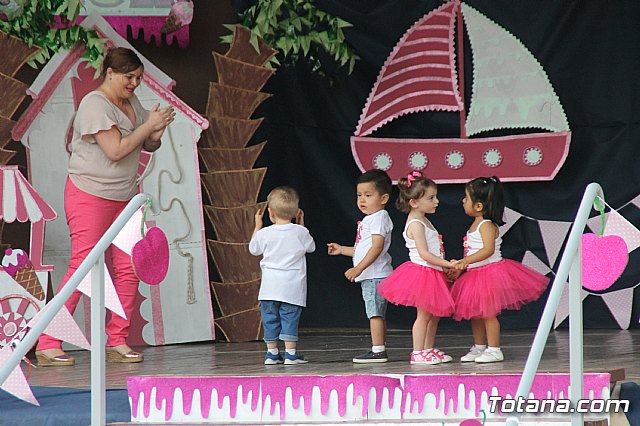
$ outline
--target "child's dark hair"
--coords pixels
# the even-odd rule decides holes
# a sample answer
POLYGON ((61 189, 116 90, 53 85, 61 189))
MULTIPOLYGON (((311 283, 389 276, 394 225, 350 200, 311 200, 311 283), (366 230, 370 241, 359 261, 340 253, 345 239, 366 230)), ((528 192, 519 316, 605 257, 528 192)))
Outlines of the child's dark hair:
POLYGON ((411 207, 408 201, 422 198, 429 188, 435 188, 437 187, 434 181, 425 176, 423 176, 421 172, 413 171, 406 176, 398 180, 399 195, 396 201, 396 208, 404 213, 408 213, 411 211, 411 207))
POLYGON ((391 196, 392 189, 392 182, 389 176, 385 171, 377 169, 373 169, 367 171, 358 177, 356 184, 367 183, 372 183, 380 195, 389 194, 387 195, 391 196))
POLYGON ((465 186, 473 203, 482 203, 484 207, 483 218, 488 219, 499 226, 505 224, 503 217, 505 205, 502 183, 497 176, 483 177, 476 178, 467 183, 465 186))

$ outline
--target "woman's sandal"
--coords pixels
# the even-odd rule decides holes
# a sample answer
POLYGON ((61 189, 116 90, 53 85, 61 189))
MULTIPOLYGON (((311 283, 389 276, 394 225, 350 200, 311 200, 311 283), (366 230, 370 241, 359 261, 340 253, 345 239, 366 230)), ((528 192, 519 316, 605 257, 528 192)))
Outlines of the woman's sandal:
POLYGON ((35 351, 38 367, 46 367, 53 366, 53 367, 60 366, 71 366, 75 365, 75 359, 71 356, 63 353, 63 354, 55 356, 50 356, 46 355, 43 351, 35 351))
POLYGON ((106 348, 107 362, 114 363, 138 363, 143 361, 144 357, 141 353, 136 352, 132 350, 124 354, 122 354, 116 350, 112 348, 106 348))

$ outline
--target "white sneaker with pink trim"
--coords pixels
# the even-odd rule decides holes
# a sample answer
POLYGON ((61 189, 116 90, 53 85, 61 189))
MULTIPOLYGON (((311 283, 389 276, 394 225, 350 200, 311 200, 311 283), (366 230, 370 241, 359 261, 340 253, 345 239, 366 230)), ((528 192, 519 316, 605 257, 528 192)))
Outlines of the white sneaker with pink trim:
POLYGON ((439 359, 440 363, 446 363, 450 362, 454 359, 453 358, 442 351, 436 348, 431 349, 433 350, 427 352, 432 354, 439 359))
POLYGON ((429 365, 435 365, 440 363, 440 360, 434 355, 430 353, 426 353, 422 351, 416 354, 412 352, 410 359, 410 364, 429 365))

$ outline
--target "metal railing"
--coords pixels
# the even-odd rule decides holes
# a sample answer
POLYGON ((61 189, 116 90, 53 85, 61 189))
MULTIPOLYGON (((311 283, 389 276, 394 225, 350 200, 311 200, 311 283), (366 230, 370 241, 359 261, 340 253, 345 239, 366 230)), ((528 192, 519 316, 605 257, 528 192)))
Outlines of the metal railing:
MULTIPOLYGON (((568 239, 537 330, 525 366, 515 397, 515 401, 528 397, 554 319, 567 278, 569 278, 569 323, 570 345, 570 387, 569 396, 574 408, 583 395, 583 323, 581 289, 582 285, 581 271, 582 271, 581 239, 592 207, 597 198, 601 199, 604 205, 604 196, 601 186, 596 183, 590 183, 586 188, 568 239)), ((583 414, 575 410, 571 415, 571 426, 583 426, 583 414)), ((515 415, 507 418, 506 426, 515 426, 519 424, 519 416, 515 415)))
POLYGON ((20 362, 26 354, 33 346, 54 317, 76 289, 87 274, 91 271, 91 369, 91 426, 104 426, 106 422, 106 385, 105 362, 105 322, 104 253, 118 234, 140 207, 152 198, 149 194, 142 193, 135 196, 129 203, 108 229, 58 294, 48 302, 41 312, 39 319, 21 341, 16 345, 12 354, 0 369, 0 384, 4 383, 13 370, 19 367, 20 362))

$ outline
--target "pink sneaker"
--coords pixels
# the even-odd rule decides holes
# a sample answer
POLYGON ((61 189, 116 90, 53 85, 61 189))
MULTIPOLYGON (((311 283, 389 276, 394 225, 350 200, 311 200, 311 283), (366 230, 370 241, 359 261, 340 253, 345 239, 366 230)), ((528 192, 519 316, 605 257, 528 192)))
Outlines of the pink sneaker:
POLYGON ((417 354, 412 352, 410 359, 410 364, 431 365, 435 365, 440 363, 440 360, 436 356, 431 353, 426 353, 423 351, 417 354))
POLYGON ((446 363, 451 362, 453 358, 442 351, 436 348, 435 348, 428 352, 434 355, 435 357, 439 359, 440 363, 446 363))

